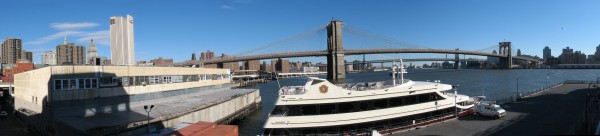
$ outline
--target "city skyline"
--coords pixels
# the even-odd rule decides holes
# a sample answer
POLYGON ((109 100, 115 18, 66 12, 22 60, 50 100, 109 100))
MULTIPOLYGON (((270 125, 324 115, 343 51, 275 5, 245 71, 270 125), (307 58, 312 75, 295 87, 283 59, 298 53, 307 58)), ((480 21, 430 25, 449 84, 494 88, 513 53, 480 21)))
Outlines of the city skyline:
MULTIPOLYGON (((593 18, 600 10, 593 7, 597 1, 571 1, 567 2, 549 1, 519 1, 485 2, 473 1, 462 2, 450 1, 428 1, 408 2, 386 1, 375 3, 364 3, 353 1, 289 1, 283 2, 273 1, 232 0, 234 1, 211 1, 199 2, 185 1, 177 3, 127 2, 82 2, 76 1, 64 2, 50 2, 10 1, 4 2, 13 6, 0 9, 0 15, 20 19, 20 21, 4 22, 1 26, 0 37, 15 37, 23 39, 23 49, 34 52, 34 63, 41 63, 41 53, 50 50, 60 42, 63 36, 73 37, 75 44, 88 45, 92 38, 97 45, 99 56, 110 56, 109 27, 108 19, 112 16, 130 14, 136 17, 136 60, 149 60, 160 57, 173 58, 175 62, 187 60, 192 53, 210 50, 220 54, 235 54, 292 36, 323 25, 333 18, 342 20, 346 24, 403 41, 431 48, 459 48, 466 50, 476 50, 490 46, 502 41, 512 41, 515 49, 521 49, 523 54, 542 56, 542 49, 546 46, 551 47, 553 56, 559 56, 561 49, 568 46, 576 50, 580 50, 587 54, 593 54, 600 41, 595 39, 594 35, 600 35, 600 20, 593 18), (68 7, 73 10, 53 10, 68 7), (163 6, 165 10, 154 11, 163 6)), ((348 62, 356 59, 348 56, 348 62)), ((319 58, 319 62, 324 62, 325 58, 319 58)))

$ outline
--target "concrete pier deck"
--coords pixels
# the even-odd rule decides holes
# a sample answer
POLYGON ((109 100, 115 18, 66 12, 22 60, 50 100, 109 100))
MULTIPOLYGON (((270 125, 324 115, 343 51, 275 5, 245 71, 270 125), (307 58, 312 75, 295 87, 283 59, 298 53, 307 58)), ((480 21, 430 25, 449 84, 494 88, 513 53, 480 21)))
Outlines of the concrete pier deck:
POLYGON ((509 135, 572 135, 581 133, 583 119, 583 115, 585 110, 585 98, 588 91, 588 84, 568 84, 556 87, 525 98, 519 101, 505 104, 501 106, 507 111, 507 116, 501 118, 496 120, 489 117, 469 116, 431 125, 423 128, 415 129, 403 132, 399 132, 393 135, 446 135, 455 136, 478 135, 496 135, 500 136, 509 135))
POLYGON ((147 124, 147 116, 138 116, 145 115, 144 105, 154 105, 153 109, 150 113, 150 121, 151 127, 155 130, 159 130, 164 128, 171 127, 182 122, 194 123, 199 121, 223 123, 225 124, 247 112, 257 109, 261 102, 259 90, 251 89, 217 89, 215 90, 207 90, 189 94, 135 102, 129 104, 129 110, 112 114, 105 114, 82 118, 68 117, 58 118, 57 120, 61 122, 81 131, 91 130, 97 134, 108 135, 118 134, 119 135, 138 135, 147 132, 146 128, 147 124))

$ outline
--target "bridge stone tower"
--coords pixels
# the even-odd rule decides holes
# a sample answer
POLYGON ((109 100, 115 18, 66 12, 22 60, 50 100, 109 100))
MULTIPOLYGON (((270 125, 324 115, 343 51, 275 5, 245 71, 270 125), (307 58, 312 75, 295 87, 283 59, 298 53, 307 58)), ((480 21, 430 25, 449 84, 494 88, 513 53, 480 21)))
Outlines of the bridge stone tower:
MULTIPOLYGON (((460 62, 460 55, 459 54, 455 54, 455 58, 454 67, 456 69, 461 69, 460 62)), ((458 48, 454 50, 456 50, 458 53, 459 49, 458 48)))
POLYGON ((340 79, 346 79, 345 60, 343 47, 342 40, 342 21, 340 20, 332 20, 328 26, 327 27, 327 53, 328 51, 327 60, 327 78, 335 80, 340 79))
POLYGON ((502 55, 506 55, 506 57, 500 57, 499 60, 499 65, 501 69, 511 69, 512 65, 512 55, 511 42, 499 42, 499 54, 502 55))

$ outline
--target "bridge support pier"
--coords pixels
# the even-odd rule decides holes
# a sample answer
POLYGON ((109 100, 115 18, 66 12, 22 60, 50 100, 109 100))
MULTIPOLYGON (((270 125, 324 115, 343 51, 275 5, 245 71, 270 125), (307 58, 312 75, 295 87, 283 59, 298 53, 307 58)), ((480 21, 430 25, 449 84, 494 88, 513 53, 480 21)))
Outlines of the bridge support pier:
POLYGON ((327 59, 327 78, 330 79, 334 80, 341 79, 346 79, 345 60, 342 42, 342 21, 340 20, 332 20, 328 26, 327 27, 327 42, 328 46, 327 51, 328 52, 327 59))
POLYGON ((512 55, 511 42, 499 42, 499 54, 504 55, 506 55, 506 57, 500 57, 499 60, 499 68, 502 69, 511 69, 512 67, 512 55))
MULTIPOLYGON (((461 69, 460 62, 460 58, 459 54, 455 54, 455 58, 454 67, 456 69, 461 69)), ((457 49, 454 50, 459 51, 458 47, 457 49)))

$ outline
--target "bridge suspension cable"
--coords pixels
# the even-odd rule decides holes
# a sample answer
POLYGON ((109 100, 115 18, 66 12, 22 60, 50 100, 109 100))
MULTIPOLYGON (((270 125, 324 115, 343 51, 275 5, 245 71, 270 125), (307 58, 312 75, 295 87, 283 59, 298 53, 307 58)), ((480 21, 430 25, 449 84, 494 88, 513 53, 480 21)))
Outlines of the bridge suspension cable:
POLYGON ((389 43, 390 45, 401 46, 406 46, 416 48, 429 48, 427 47, 426 47, 411 43, 397 40, 394 39, 383 35, 374 33, 369 31, 363 30, 359 28, 346 24, 343 29, 347 32, 374 39, 389 43))
POLYGON ((282 40, 277 41, 264 45, 258 47, 245 51, 232 55, 234 56, 241 56, 249 54, 260 50, 282 45, 288 42, 297 40, 305 38, 325 30, 326 26, 323 26, 303 32, 296 35, 285 38, 282 40))

